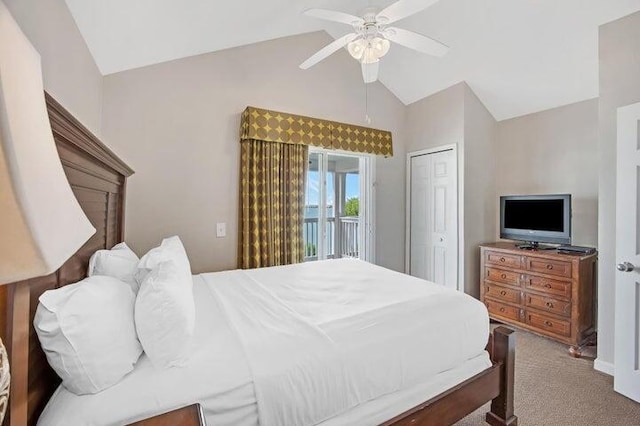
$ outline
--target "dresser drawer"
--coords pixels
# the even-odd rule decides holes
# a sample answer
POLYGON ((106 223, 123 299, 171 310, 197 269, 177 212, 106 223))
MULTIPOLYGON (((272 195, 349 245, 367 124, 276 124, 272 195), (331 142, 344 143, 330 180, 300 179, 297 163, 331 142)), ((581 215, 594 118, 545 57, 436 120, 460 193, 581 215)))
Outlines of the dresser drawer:
POLYGON ((520 274, 517 272, 498 269, 487 267, 485 270, 485 278, 488 280, 508 284, 519 286, 520 284, 520 274))
POLYGON ((525 306, 532 307, 558 314, 565 316, 570 316, 571 312, 571 303, 537 295, 527 293, 525 296, 525 306))
POLYGON ((500 265, 506 267, 519 269, 524 267, 521 256, 491 251, 487 251, 485 254, 485 262, 488 264, 500 265))
POLYGON ((566 298, 571 298, 571 282, 560 281, 531 275, 527 275, 525 279, 525 288, 528 289, 566 298))
POLYGON ((512 306, 507 305, 497 302, 491 300, 485 299, 484 303, 487 307, 489 313, 497 316, 514 320, 520 321, 520 309, 512 306))
POLYGON ((565 277, 572 277, 572 263, 563 261, 526 257, 526 269, 530 271, 565 277))
POLYGON ((484 286, 484 296, 509 302, 519 304, 520 302, 520 290, 513 289, 497 285, 485 281, 484 286))
POLYGON ((531 311, 527 311, 525 316, 527 324, 558 335, 569 337, 571 333, 570 330, 570 322, 554 318, 541 314, 535 313, 531 311))

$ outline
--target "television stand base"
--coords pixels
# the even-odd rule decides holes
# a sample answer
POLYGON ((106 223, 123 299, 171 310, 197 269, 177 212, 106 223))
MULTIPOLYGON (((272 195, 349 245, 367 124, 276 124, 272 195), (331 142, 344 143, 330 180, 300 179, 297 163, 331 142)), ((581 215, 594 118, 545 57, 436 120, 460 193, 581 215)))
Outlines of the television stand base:
POLYGON ((533 251, 538 250, 555 250, 558 248, 554 246, 541 245, 537 242, 526 242, 521 244, 516 244, 516 248, 523 250, 529 250, 533 251))

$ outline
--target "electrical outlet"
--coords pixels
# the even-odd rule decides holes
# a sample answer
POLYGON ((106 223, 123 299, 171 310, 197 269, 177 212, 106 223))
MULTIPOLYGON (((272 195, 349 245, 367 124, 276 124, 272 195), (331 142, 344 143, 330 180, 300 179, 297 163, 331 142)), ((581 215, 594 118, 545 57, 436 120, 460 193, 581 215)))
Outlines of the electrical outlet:
POLYGON ((216 228, 216 234, 217 238, 221 238, 226 237, 226 223, 217 223, 216 228))

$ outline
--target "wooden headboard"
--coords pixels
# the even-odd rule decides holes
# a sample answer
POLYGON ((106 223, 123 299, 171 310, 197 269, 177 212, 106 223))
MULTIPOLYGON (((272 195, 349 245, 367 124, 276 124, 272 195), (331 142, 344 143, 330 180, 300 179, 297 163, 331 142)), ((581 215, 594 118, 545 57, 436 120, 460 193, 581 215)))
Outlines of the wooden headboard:
POLYGON ((49 95, 45 94, 49 116, 57 149, 66 175, 74 193, 85 213, 97 231, 89 241, 59 269, 51 275, 6 285, 0 288, 0 333, 9 355, 11 374, 11 387, 8 414, 4 424, 13 426, 34 425, 47 402, 60 381, 56 374, 49 366, 32 324, 40 295, 46 290, 61 287, 85 278, 89 258, 98 249, 109 248, 123 240, 126 178, 134 172, 49 95))

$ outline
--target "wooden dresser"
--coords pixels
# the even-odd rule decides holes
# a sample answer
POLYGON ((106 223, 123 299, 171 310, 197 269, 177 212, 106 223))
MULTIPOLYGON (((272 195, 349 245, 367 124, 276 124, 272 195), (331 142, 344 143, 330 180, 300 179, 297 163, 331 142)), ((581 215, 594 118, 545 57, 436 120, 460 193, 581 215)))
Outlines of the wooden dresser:
POLYGON ((585 256, 559 253, 547 250, 522 250, 517 248, 514 243, 500 242, 481 246, 481 300, 487 307, 491 318, 500 322, 516 326, 569 345, 571 356, 581 356, 583 345, 588 344, 594 336, 594 299, 597 253, 585 256))

